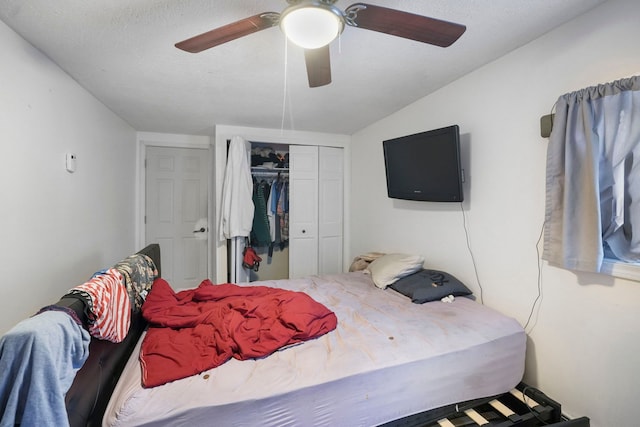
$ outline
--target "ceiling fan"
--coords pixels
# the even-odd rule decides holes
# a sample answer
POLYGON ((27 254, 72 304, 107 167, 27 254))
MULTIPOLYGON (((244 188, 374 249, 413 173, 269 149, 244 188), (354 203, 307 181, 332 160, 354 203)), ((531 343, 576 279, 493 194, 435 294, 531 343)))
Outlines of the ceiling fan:
POLYGON ((333 5, 337 0, 286 0, 289 5, 282 13, 272 12, 264 12, 220 27, 177 43, 176 47, 188 52, 196 53, 256 32, 279 25, 289 40, 305 49, 305 57, 309 86, 318 87, 331 83, 331 75, 329 43, 333 40, 344 30, 345 24, 352 27, 371 30, 442 47, 448 47, 460 37, 467 28, 463 25, 449 22, 384 7, 361 3, 352 4, 343 11, 333 5))

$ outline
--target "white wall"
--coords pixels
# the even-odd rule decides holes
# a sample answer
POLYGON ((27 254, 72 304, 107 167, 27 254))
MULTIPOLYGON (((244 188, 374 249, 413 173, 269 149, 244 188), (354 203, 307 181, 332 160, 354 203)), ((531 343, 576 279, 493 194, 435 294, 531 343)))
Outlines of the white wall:
POLYGON ((0 211, 1 231, 0 246, 1 292, 0 335, 20 320, 32 314, 43 306, 54 302, 70 288, 85 281, 95 271, 109 266, 134 251, 135 131, 80 86, 51 61, 0 21, 0 50, 2 54, 0 112, 0 186, 1 190, 0 211), (77 171, 72 174, 65 171, 65 155, 68 151, 77 155, 77 171))
MULTIPOLYGON (((640 25, 640 2, 633 0, 611 0, 605 4, 356 134, 352 137, 351 256, 373 250, 389 252, 398 251, 423 254, 429 267, 446 270, 460 278, 479 295, 479 288, 465 236, 461 205, 390 200, 386 195, 382 140, 457 123, 460 127, 467 173, 466 196, 464 207, 471 245, 486 304, 516 318, 524 325, 537 295, 538 258, 536 247, 544 217, 544 177, 547 140, 540 137, 539 118, 550 112, 557 97, 567 92, 640 73, 640 25)), ((573 416, 589 416, 594 427, 638 425, 634 409, 640 395, 640 366, 636 363, 640 349, 640 283, 594 274, 577 274, 542 264, 542 305, 528 328, 530 332, 525 380, 562 403, 564 412, 573 416)))

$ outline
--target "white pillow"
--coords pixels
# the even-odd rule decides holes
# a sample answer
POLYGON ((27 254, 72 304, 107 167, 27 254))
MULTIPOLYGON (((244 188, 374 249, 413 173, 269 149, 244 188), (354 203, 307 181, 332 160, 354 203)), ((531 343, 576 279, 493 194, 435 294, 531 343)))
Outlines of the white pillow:
POLYGON ((398 280, 423 268, 424 257, 417 255, 413 255, 398 253, 390 253, 382 256, 376 259, 369 264, 366 269, 371 275, 375 285, 380 288, 384 289, 398 280))

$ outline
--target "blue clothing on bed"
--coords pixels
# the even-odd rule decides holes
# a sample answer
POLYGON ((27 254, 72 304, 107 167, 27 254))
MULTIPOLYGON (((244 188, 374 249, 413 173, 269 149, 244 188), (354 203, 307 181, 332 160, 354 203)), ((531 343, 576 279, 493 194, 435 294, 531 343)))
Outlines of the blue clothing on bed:
POLYGON ((90 339, 89 333, 79 325, 67 313, 60 311, 44 311, 19 323, 0 339, 0 408, 4 408, 4 412, 0 415, 0 427, 12 427, 19 423, 22 427, 37 426, 69 426, 65 405, 65 395, 72 383, 76 372, 82 367, 89 354, 88 350, 90 339))

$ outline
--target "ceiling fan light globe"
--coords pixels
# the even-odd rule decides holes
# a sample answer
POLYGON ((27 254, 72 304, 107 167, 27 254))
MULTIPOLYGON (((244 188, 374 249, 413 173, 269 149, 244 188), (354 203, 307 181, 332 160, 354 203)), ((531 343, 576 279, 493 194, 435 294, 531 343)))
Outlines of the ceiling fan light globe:
POLYGON ((330 10, 315 6, 308 6, 294 9, 285 14, 281 19, 280 25, 287 38, 295 44, 306 49, 316 49, 325 46, 335 39, 343 29, 343 22, 340 16, 330 10))

